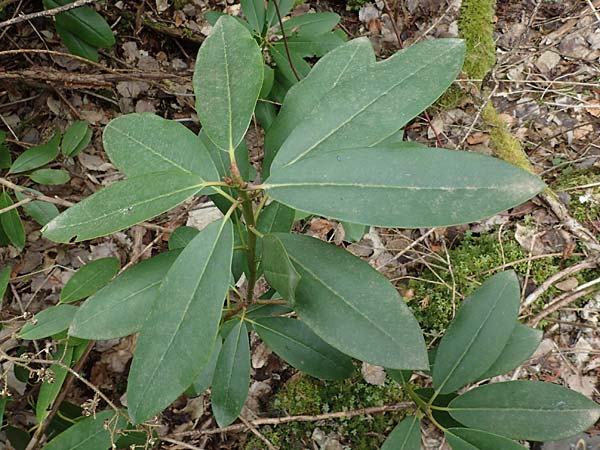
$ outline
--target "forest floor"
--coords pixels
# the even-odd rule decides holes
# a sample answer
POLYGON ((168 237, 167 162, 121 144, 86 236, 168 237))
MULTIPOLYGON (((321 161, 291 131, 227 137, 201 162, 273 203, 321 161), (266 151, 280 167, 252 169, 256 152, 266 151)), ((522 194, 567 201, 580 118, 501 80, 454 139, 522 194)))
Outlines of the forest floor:
MULTIPOLYGON (((356 243, 346 242, 338 222, 313 217, 297 224, 297 230, 342 245, 385 274, 405 297, 425 330, 429 345, 438 341, 461 300, 498 269, 514 268, 523 283, 522 322, 543 328, 545 337, 534 357, 505 379, 527 378, 557 382, 599 401, 600 357, 600 268, 600 139, 600 1, 498 0, 492 19, 496 64, 484 61, 487 42, 475 40, 474 61, 437 103, 406 128, 406 140, 495 155, 505 148, 523 149, 532 168, 557 194, 557 200, 545 195, 480 223, 441 229, 403 230, 373 228, 356 243), (484 107, 489 99, 495 107, 494 113, 484 107)), ((205 1, 128 0, 108 3, 98 9, 116 31, 117 45, 101 54, 100 64, 90 64, 65 54, 49 19, 36 19, 0 30, 0 128, 8 133, 7 143, 13 155, 47 140, 56 129, 65 130, 73 120, 87 120, 94 130, 91 144, 74 159, 57 160, 53 167, 68 170, 71 180, 65 185, 35 187, 45 194, 74 203, 120 178, 102 150, 101 130, 111 119, 129 112, 149 112, 180 121, 195 131, 200 127, 193 106, 191 79, 197 46, 211 30, 202 13, 212 9, 240 15, 240 4, 205 1)), ((262 435, 280 449, 365 450, 379 446, 400 413, 351 414, 355 411, 403 401, 403 393, 375 367, 363 366, 361 374, 346 382, 326 383, 298 375, 253 336, 251 392, 243 414, 247 419, 304 414, 316 416, 307 422, 260 428, 262 435), (341 421, 318 416, 337 411, 349 412, 341 421)), ((190 201, 149 223, 107 237, 72 245, 58 245, 41 237, 39 225, 23 215, 27 240, 22 252, 10 246, 0 248, 0 268, 12 265, 10 288, 1 306, 0 319, 6 324, 21 320, 24 312, 35 313, 56 302, 61 289, 75 269, 96 258, 116 255, 123 265, 144 259, 165 248, 170 232, 179 225, 194 225, 206 215, 203 198, 190 201)), ((294 12, 333 11, 342 16, 341 26, 350 37, 369 36, 380 58, 424 39, 464 36, 466 5, 486 2, 451 0, 386 0, 362 5, 328 0, 299 4, 294 12)), ((216 433, 208 395, 192 398, 183 395, 157 420, 156 433, 171 440, 160 448, 243 449, 268 448, 249 431, 216 433)), ((80 373, 116 403, 120 405, 136 338, 97 342, 80 373)), ((14 437, 36 424, 30 401, 36 385, 9 373, 9 388, 22 397, 6 409, 14 437)), ((41 1, 5 1, 7 18, 40 9, 41 1)), ((91 398, 93 392, 76 382, 65 399, 76 408, 91 398)), ((246 137, 258 167, 264 133, 252 126, 246 137)), ((0 330, 0 346, 5 353, 29 344, 10 337, 11 326, 0 330)), ((443 438, 432 431, 422 444, 428 449, 446 449, 443 438)), ((545 444, 544 450, 568 448, 562 444, 545 444)), ((34 186, 32 182, 12 175, 11 180, 34 186)), ((579 437, 593 443, 593 435, 579 437)))

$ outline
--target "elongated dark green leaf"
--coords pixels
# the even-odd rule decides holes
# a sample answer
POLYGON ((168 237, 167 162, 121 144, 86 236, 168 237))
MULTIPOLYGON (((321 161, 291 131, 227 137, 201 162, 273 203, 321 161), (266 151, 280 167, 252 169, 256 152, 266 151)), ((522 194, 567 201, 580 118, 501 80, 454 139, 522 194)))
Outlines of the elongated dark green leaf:
POLYGON ((600 405, 576 392, 551 383, 532 381, 512 381, 485 385, 474 389, 458 397, 449 404, 450 414, 465 426, 491 432, 513 439, 544 441, 559 440, 574 435, 587 429, 595 423, 600 416, 600 405))
POLYGON ((7 404, 10 399, 10 397, 0 397, 0 428, 2 425, 4 414, 5 408, 7 404))
POLYGON ((199 232, 199 230, 193 227, 187 226, 182 226, 175 229, 171 234, 168 242, 169 250, 173 250, 180 249, 184 248, 199 232))
POLYGON ((244 13, 249 24, 257 33, 261 34, 265 21, 265 9, 264 0, 240 0, 242 10, 244 13))
MULTIPOLYGON (((36 405, 36 416, 38 423, 42 423, 46 416, 50 407, 51 407, 59 393, 68 372, 66 368, 58 364, 53 364, 50 368, 53 375, 53 381, 43 381, 40 388, 36 405)), ((53 359, 59 362, 66 366, 70 366, 73 355, 73 347, 69 346, 59 345, 53 359)))
POLYGON ((133 177, 110 185, 94 194, 62 213, 45 226, 42 231, 47 238, 56 242, 69 242, 73 237, 77 242, 109 234, 131 226, 160 214, 176 206, 195 194, 201 191, 204 186, 204 181, 199 176, 176 171, 167 171, 133 177))
POLYGON ((489 378, 509 372, 517 368, 534 353, 541 341, 543 334, 542 330, 537 330, 518 323, 517 323, 508 341, 500 355, 488 370, 477 378, 482 379, 489 378))
POLYGON ((211 385, 214 377, 214 373, 216 368, 217 361, 222 348, 223 342, 221 338, 218 336, 212 349, 209 361, 202 372, 197 378, 192 385, 193 391, 194 389, 196 395, 199 395, 206 391, 211 385))
POLYGON ((117 168, 128 176, 136 176, 156 172, 174 170, 196 174, 206 181, 219 181, 220 178, 207 150, 198 136, 179 122, 164 119, 156 115, 148 113, 139 114, 135 113, 121 116, 113 120, 105 127, 103 135, 104 148, 113 163, 117 168))
POLYGON ((91 45, 80 39, 75 35, 71 33, 59 24, 55 22, 55 28, 62 41, 69 51, 73 54, 87 59, 96 62, 99 60, 99 55, 97 47, 91 45))
POLYGON ((115 411, 111 410, 106 410, 84 419, 73 425, 53 439, 42 449, 45 450, 108 450, 111 446, 111 432, 115 433, 126 425, 126 421, 121 417, 116 417, 115 411))
MULTIPOLYGON (((59 210, 54 204, 35 200, 23 205, 22 207, 26 214, 36 221, 40 225, 44 226, 55 217, 59 214, 59 210)), ((25 199, 27 195, 21 192, 16 191, 15 195, 18 201, 25 199)), ((35 195, 41 195, 40 192, 32 189, 26 188, 27 191, 35 195)))
POLYGON ((8 287, 10 281, 10 277, 12 269, 12 267, 10 266, 6 266, 1 270, 0 271, 0 302, 1 302, 8 287))
POLYGON ((37 183, 45 185, 56 185, 63 184, 69 182, 70 176, 68 172, 64 170, 50 169, 38 169, 29 175, 32 180, 37 183))
POLYGON ((247 397, 250 379, 250 356, 248 334, 244 321, 238 321, 225 340, 217 361, 213 382, 211 401, 213 413, 218 425, 222 427, 230 424, 239 416, 247 397))
POLYGON ((5 169, 10 167, 12 163, 12 157, 5 142, 6 138, 6 132, 1 130, 0 131, 0 168, 5 169))
POLYGON ((330 12, 321 12, 317 13, 308 13, 292 17, 284 22, 283 27, 287 35, 291 35, 293 33, 301 37, 319 36, 331 30, 338 24, 340 17, 338 14, 330 12))
POLYGON ((90 296, 110 282, 111 279, 116 275, 120 268, 120 262, 118 258, 114 257, 107 257, 91 261, 76 271, 76 272, 65 285, 60 295, 60 303, 69 303, 77 301, 90 296))
POLYGON ((291 51, 289 59, 283 43, 275 43, 270 48, 270 53, 276 65, 276 69, 280 82, 285 82, 285 86, 292 86, 307 76, 311 69, 311 66, 303 59, 302 55, 291 51), (290 64, 290 58, 291 58, 295 71, 293 70, 290 64))
POLYGON ((88 122, 83 120, 74 121, 64 133, 61 144, 61 151, 66 156, 74 156, 79 148, 87 146, 89 142, 88 136, 91 138, 90 128, 88 122))
POLYGON ((196 109, 204 130, 213 142, 223 150, 235 149, 243 138, 249 125, 262 84, 263 76, 263 60, 259 47, 249 32, 232 17, 222 16, 217 22, 210 36, 205 40, 198 53, 193 80, 194 89, 196 96, 196 109))
POLYGON ((259 217, 256 226, 261 233, 266 234, 277 232, 289 232, 291 229, 294 222, 295 214, 294 210, 277 202, 273 202, 265 207, 259 217))
POLYGON ((318 61, 307 76, 300 82, 289 90, 277 117, 265 136, 265 155, 262 167, 262 178, 266 179, 269 173, 268 171, 277 151, 291 132, 315 107, 324 96, 339 83, 354 75, 359 76, 367 67, 375 62, 375 55, 368 38, 357 38, 337 48, 318 61))
POLYGON ((264 71, 263 82, 259 96, 262 98, 266 98, 269 94, 272 88, 274 80, 274 69, 264 63, 263 69, 264 71))
POLYGON ((54 160, 57 156, 59 152, 59 144, 61 137, 61 133, 57 132, 51 140, 44 144, 34 147, 28 149, 24 152, 15 160, 10 168, 9 173, 19 173, 35 169, 44 165, 54 160))
POLYGON ((294 5, 295 1, 296 0, 268 0, 268 4, 267 8, 266 19, 269 27, 273 26, 274 24, 278 23, 278 18, 276 12, 275 6, 273 4, 274 1, 276 1, 282 18, 283 18, 290 12, 294 5))
POLYGON ((383 444, 380 450, 420 450, 421 437, 420 422, 416 416, 411 416, 401 421, 394 429, 383 444))
POLYGON ((433 374, 433 386, 442 393, 450 393, 474 381, 492 365, 503 351, 515 327, 520 301, 520 288, 518 279, 512 270, 497 274, 489 279, 469 297, 463 302, 456 316, 438 346, 433 374))
POLYGON ((156 256, 143 261, 128 269, 122 273, 91 297, 86 300, 76 313, 69 329, 69 335, 81 338, 98 340, 119 338, 140 331, 158 293, 160 285, 167 272, 179 254, 179 251, 171 251, 156 256))
POLYGON ((365 262, 345 251, 317 239, 306 236, 279 233, 274 235, 281 242, 300 277, 296 292, 296 301, 294 307, 300 318, 320 337, 334 347, 346 354, 364 361, 390 368, 401 369, 428 368, 427 355, 424 340, 417 322, 400 296, 388 280, 365 262))
POLYGON ((329 345, 310 330, 302 321, 290 318, 280 317, 258 318, 254 324, 254 328, 261 338, 274 352, 291 365, 301 371, 318 378, 334 380, 348 378, 354 373, 354 366, 350 358, 329 345))
POLYGON ((375 145, 394 133, 437 99, 455 78, 462 65, 465 48, 463 41, 453 39, 440 39, 417 44, 397 53, 389 59, 371 66, 360 76, 356 76, 338 85, 324 96, 308 117, 295 128, 283 145, 273 163, 273 168, 288 165, 316 152, 331 149, 375 145))
POLYGON ((300 275, 292 263, 284 245, 278 235, 270 234, 262 237, 262 262, 261 266, 264 272, 265 277, 271 286, 289 303, 294 305, 296 298, 296 289, 300 280, 300 275))
POLYGON ((19 337, 25 340, 32 340, 45 338, 61 332, 68 328, 78 308, 72 305, 59 304, 48 308, 42 311, 34 316, 34 323, 28 323, 24 325, 19 334, 19 337))
POLYGON ((211 223, 189 243, 177 258, 164 278, 150 314, 145 321, 139 336, 129 376, 127 392, 130 417, 136 424, 148 419, 166 407, 191 385, 208 363, 217 333, 223 303, 230 279, 230 271, 233 247, 233 232, 230 220, 211 223))
MULTIPOLYGON (((93 9, 87 6, 83 6, 69 11, 61 13, 55 16, 56 23, 63 28, 90 45, 101 48, 111 47, 115 42, 115 38, 110 27, 103 17, 93 9)), ((49 9, 65 5, 72 2, 69 0, 44 0, 44 8, 49 9)))
POLYGON ((540 192, 545 186, 540 179, 504 161, 479 154, 438 149, 428 149, 416 143, 403 143, 390 148, 357 148, 325 152, 299 161, 286 167, 274 168, 264 186, 274 199, 296 209, 337 219, 368 225, 410 228, 448 226, 476 221, 520 204, 540 192))
MULTIPOLYGON (((25 231, 17 209, 15 208, 5 212, 0 215, 0 223, 7 237, 14 246, 20 250, 25 246, 25 231)), ((13 205, 14 203, 11 197, 5 190, 0 193, 0 209, 2 209, 13 205)))
POLYGON ((290 52, 304 58, 311 57, 319 57, 346 43, 336 32, 329 32, 321 35, 311 36, 293 36, 288 38, 287 41, 290 52))
POLYGON ((525 450, 527 448, 501 436, 478 430, 463 428, 451 428, 445 431, 446 438, 453 450, 525 450))
POLYGON ((357 242, 361 240, 363 236, 368 232, 368 226, 360 224, 356 224, 348 222, 343 222, 342 224, 344 231, 345 236, 344 240, 348 242, 357 242))

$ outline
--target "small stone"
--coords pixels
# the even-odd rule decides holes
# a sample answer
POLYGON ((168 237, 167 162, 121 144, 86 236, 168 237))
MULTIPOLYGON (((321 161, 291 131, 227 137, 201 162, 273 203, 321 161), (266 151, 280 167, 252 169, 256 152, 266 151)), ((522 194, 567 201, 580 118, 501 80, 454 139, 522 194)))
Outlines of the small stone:
POLYGON ((535 63, 536 67, 543 73, 547 73, 554 69, 557 66, 561 59, 560 55, 554 52, 548 50, 539 57, 535 63))

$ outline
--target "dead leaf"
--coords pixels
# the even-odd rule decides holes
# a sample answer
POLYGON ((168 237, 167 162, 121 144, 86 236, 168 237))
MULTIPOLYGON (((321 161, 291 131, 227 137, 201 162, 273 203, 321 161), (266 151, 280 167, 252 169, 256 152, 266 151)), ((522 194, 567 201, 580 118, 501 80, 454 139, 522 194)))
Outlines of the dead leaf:
POLYGON ((364 362, 362 363, 361 372, 364 380, 368 383, 374 385, 382 385, 385 383, 385 379, 386 375, 383 367, 364 362))

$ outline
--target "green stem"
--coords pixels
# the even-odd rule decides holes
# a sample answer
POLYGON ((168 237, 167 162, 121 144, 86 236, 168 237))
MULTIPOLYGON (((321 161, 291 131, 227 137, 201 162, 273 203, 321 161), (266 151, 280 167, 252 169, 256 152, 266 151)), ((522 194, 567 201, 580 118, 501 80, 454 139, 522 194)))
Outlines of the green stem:
POLYGON ((247 252, 246 252, 249 271, 246 296, 246 304, 252 304, 253 300, 257 274, 256 259, 256 246, 257 236, 253 231, 255 228, 255 219, 252 205, 252 201, 246 191, 240 190, 240 197, 242 201, 242 210, 248 233, 247 252))
POLYGON ((421 410, 436 427, 445 432, 446 428, 441 425, 433 416, 432 409, 441 410, 441 407, 436 407, 426 402, 416 394, 409 383, 403 381, 403 385, 410 397, 417 405, 421 410))

